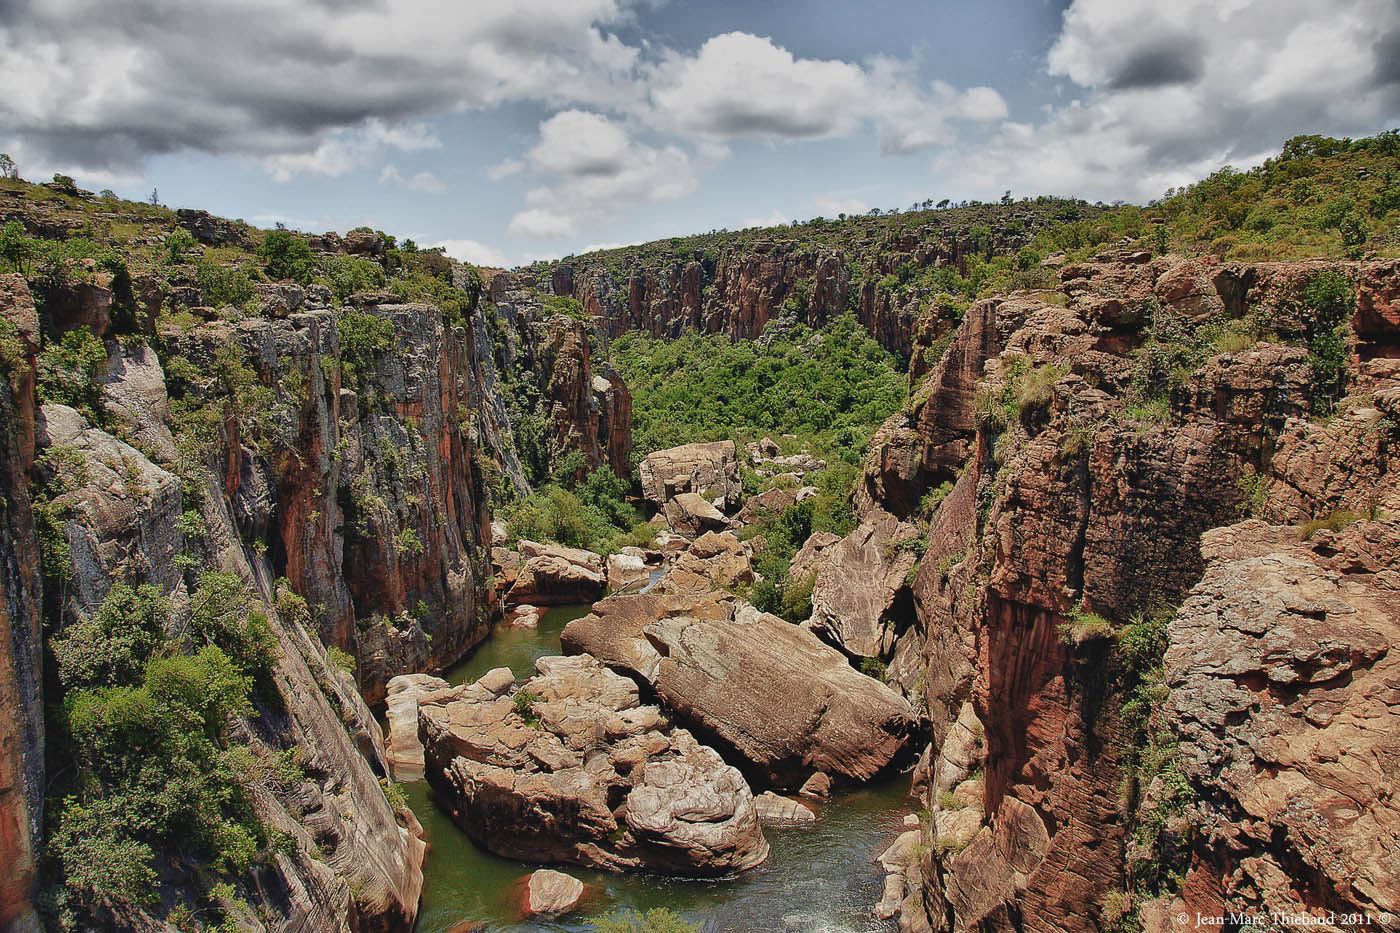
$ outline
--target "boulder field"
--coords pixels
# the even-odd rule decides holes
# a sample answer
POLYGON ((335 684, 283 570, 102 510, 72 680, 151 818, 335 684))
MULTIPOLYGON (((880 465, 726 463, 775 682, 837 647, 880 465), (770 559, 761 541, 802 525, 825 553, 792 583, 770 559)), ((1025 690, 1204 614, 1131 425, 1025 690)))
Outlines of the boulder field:
POLYGON ((655 705, 642 704, 637 684, 587 656, 541 658, 535 675, 517 688, 512 680, 493 678, 420 696, 418 708, 428 779, 441 794, 454 821, 484 848, 505 856, 543 863, 568 863, 610 870, 639 870, 687 876, 722 876, 759 865, 769 854, 751 792, 744 776, 655 705))
POLYGON ((735 597, 711 591, 686 595, 642 595, 610 597, 596 604, 592 613, 567 624, 560 638, 566 653, 590 655, 643 684, 680 720, 706 739, 737 755, 749 773, 781 789, 797 789, 816 771, 850 782, 866 781, 897 763, 910 738, 913 714, 904 699, 886 686, 852 668, 846 657, 803 628, 761 611, 735 597))

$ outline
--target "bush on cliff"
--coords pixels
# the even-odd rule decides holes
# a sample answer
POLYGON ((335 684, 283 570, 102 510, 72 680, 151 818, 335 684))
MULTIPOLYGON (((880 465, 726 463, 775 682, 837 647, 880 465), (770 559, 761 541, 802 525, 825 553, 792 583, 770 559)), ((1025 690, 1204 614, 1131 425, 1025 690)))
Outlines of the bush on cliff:
POLYGON ((175 619, 170 603, 152 587, 115 584, 96 613, 74 624, 51 641, 62 692, 50 748, 70 760, 56 762, 52 829, 47 846, 50 920, 63 929, 85 928, 85 917, 98 908, 156 905, 160 898, 157 853, 198 867, 199 873, 242 873, 267 852, 273 833, 254 815, 246 787, 282 766, 279 755, 260 761, 231 732, 231 718, 252 712, 255 682, 276 658, 277 642, 245 583, 229 574, 205 574, 183 619, 175 619))

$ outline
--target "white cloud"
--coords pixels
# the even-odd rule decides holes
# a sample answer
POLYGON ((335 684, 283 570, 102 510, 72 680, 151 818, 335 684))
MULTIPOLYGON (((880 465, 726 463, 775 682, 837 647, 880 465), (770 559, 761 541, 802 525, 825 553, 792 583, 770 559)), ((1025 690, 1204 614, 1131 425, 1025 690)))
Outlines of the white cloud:
POLYGON ((379 184, 395 184, 410 190, 426 193, 443 193, 447 191, 447 186, 434 173, 427 171, 421 171, 409 176, 405 176, 392 164, 386 164, 381 171, 379 177, 379 184))
POLYGON ((643 91, 634 78, 640 51, 606 31, 629 22, 631 0, 474 0, 469 5, 451 0, 219 0, 174 4, 157 0, 12 0, 4 4, 0 40, 0 125, 26 140, 34 159, 109 171, 138 169, 149 156, 189 150, 266 160, 269 171, 282 178, 302 172, 344 173, 364 142, 408 152, 437 145, 417 120, 446 111, 533 99, 557 106, 574 99, 615 108, 640 99, 643 91), (359 131, 369 140, 340 137, 359 131))
POLYGON ((606 224, 634 204, 677 199, 693 192, 698 183, 688 155, 677 146, 654 147, 634 141, 620 124, 596 113, 568 109, 540 123, 538 141, 525 156, 532 170, 550 181, 526 193, 526 208, 514 216, 509 227, 511 233, 538 238, 560 238, 578 235, 588 226, 606 224))
POLYGON ((1011 186, 1020 191, 1053 192, 1096 198, 1151 199, 1170 187, 1194 180, 1228 162, 1250 165, 1277 151, 1284 139, 1300 133, 1355 134, 1374 131, 1400 119, 1400 6, 1392 0, 1336 0, 1324 5, 1305 0, 1183 0, 1074 0, 1046 60, 1049 74, 1071 82, 1069 103, 1053 108, 1039 125, 1006 122, 985 146, 935 164, 952 169, 964 183, 984 193, 1011 186))
POLYGON ((505 254, 501 250, 475 240, 467 239, 448 239, 435 242, 433 246, 443 248, 446 255, 455 259, 475 265, 498 268, 506 268, 510 266, 505 254))
POLYGON ((820 139, 852 135, 868 123, 876 126, 884 152, 905 152, 928 147, 946 136, 946 119, 986 120, 1004 118, 1007 108, 996 91, 985 87, 962 93, 945 83, 922 84, 911 62, 878 55, 865 65, 834 59, 803 59, 765 38, 742 32, 732 32, 709 38, 694 57, 669 52, 650 72, 652 124, 712 140, 743 139, 820 139))
POLYGON ((744 229, 748 228, 782 226, 791 223, 792 219, 780 210, 774 209, 767 216, 759 217, 750 217, 743 220, 737 225, 736 229, 744 229))
POLYGON ((519 173, 524 169, 524 162, 518 159, 508 158, 490 167, 486 171, 487 177, 493 181, 499 181, 519 173))
POLYGON ((818 216, 833 218, 843 213, 850 215, 865 214, 872 205, 859 198, 820 195, 812 198, 811 203, 818 216))

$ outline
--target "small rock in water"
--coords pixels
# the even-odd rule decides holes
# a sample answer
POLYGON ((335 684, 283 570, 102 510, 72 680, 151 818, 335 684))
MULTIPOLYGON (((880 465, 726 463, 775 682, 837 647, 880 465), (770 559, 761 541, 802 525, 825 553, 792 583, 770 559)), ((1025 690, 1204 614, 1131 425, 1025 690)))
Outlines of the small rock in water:
POLYGON ((542 610, 536 606, 528 605, 521 605, 512 610, 510 617, 511 626, 517 628, 536 628, 542 615, 542 610))
POLYGON ((798 791, 801 796, 812 798, 825 798, 829 796, 831 784, 829 776, 819 771, 812 774, 798 791))
POLYGON ((911 814, 906 815, 903 819, 903 825, 908 829, 918 829, 920 825, 920 820, 917 814, 911 814))
POLYGON ((817 815, 807 806, 799 802, 768 791, 755 797, 754 802, 760 821, 764 823, 807 823, 815 821, 817 815))
POLYGON ((540 869, 530 875, 527 886, 525 902, 526 915, 559 915, 572 910, 582 898, 585 886, 582 882, 564 873, 549 869, 540 869))

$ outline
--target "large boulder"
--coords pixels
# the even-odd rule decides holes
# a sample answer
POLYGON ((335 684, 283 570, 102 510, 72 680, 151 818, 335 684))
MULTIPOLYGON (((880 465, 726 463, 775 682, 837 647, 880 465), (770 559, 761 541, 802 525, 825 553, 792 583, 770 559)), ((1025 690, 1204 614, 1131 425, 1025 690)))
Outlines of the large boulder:
POLYGON ((508 595, 508 603, 517 604, 548 605, 590 603, 602 596, 606 587, 606 577, 601 556, 593 552, 551 544, 543 544, 522 540, 518 546, 523 562, 508 595))
POLYGON ((419 707, 419 729, 425 745, 427 776, 446 801, 452 818, 486 849, 508 857, 548 863, 568 863, 613 870, 635 869, 688 876, 721 876, 756 866, 769 855, 749 788, 742 775, 684 729, 675 727, 657 706, 642 704, 636 682, 612 672, 590 656, 540 658, 535 675, 512 697, 488 691, 481 682, 423 697, 419 707))
POLYGON ((731 440, 708 443, 694 443, 652 453, 643 460, 639 468, 639 476, 644 496, 659 508, 678 495, 684 493, 695 493, 710 501, 722 499, 725 512, 737 508, 743 495, 735 446, 731 440))
POLYGON ((655 591, 661 593, 704 593, 718 588, 727 589, 753 583, 755 578, 749 551, 734 533, 707 532, 694 541, 692 545, 677 558, 673 566, 656 584, 655 591))
POLYGON ((650 581, 650 571, 643 557, 632 554, 616 553, 607 557, 607 582, 609 591, 616 593, 639 589, 645 586, 650 581))
MULTIPOLYGON (((1400 651, 1400 594, 1395 581, 1400 562, 1400 522, 1362 522, 1339 533, 1322 531, 1302 543, 1294 531, 1253 521, 1205 533, 1201 544, 1209 567, 1170 625, 1165 665, 1171 693, 1165 713, 1180 739, 1182 769, 1197 793, 1190 813, 1210 884, 1187 887, 1223 893, 1227 908, 1262 915, 1306 908, 1392 915, 1380 929, 1400 930, 1400 651)), ((1190 902, 1185 906, 1220 913, 1220 904, 1190 902)))
POLYGON ((725 516, 711 501, 696 493, 684 492, 665 502, 663 509, 666 518, 672 529, 679 534, 692 537, 699 535, 707 531, 723 529, 729 523, 725 516))
POLYGON ((704 593, 688 595, 646 595, 611 597, 595 605, 593 613, 569 623, 560 637, 566 653, 586 652, 642 681, 678 716, 699 733, 734 750, 751 764, 750 772, 781 788, 796 789, 816 770, 853 781, 865 781, 884 771, 906 746, 911 718, 909 704, 887 687, 853 669, 841 653, 820 641, 813 633, 735 599, 704 593))
POLYGON ((530 916, 540 915, 557 916, 571 911, 583 897, 585 886, 581 881, 567 874, 549 869, 540 869, 530 875, 526 885, 524 913, 530 916))

